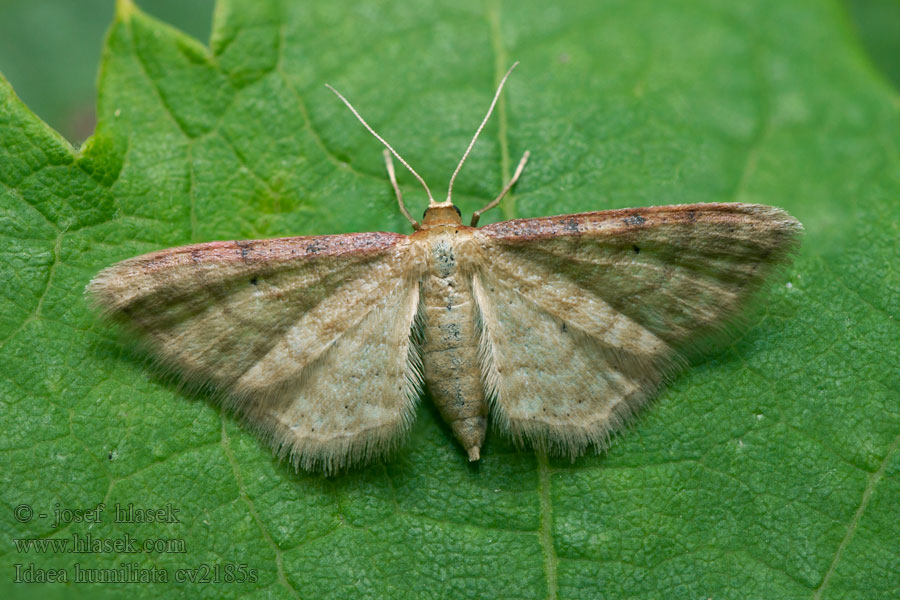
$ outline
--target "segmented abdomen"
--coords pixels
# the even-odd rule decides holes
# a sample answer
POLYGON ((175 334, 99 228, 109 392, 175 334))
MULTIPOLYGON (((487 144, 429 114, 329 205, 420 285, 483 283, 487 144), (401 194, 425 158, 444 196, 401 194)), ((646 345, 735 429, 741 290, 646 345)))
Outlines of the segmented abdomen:
POLYGON ((470 275, 459 270, 455 253, 453 234, 448 233, 434 238, 429 247, 429 269, 422 285, 425 325, 422 355, 425 379, 437 407, 469 454, 471 460, 477 459, 485 436, 487 410, 482 383, 478 355, 478 333, 476 327, 476 311, 470 275))

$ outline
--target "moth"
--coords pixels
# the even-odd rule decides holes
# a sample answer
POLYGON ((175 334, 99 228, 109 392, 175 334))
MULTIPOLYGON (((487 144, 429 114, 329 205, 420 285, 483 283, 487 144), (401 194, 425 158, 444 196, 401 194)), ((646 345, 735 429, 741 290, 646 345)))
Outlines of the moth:
POLYGON ((128 259, 101 271, 86 288, 90 298, 105 314, 136 332, 159 362, 181 374, 187 383, 209 385, 220 392, 225 407, 237 413, 296 468, 331 472, 382 457, 400 444, 412 423, 424 382, 441 414, 471 461, 479 460, 489 418, 498 429, 541 450, 576 457, 590 447, 603 448, 612 432, 628 421, 681 362, 682 349, 729 322, 771 272, 788 261, 803 229, 785 210, 755 204, 717 203, 613 210, 507 221, 476 228, 481 213, 495 207, 520 177, 529 155, 527 151, 498 197, 473 215, 470 227, 462 224, 460 211, 451 201, 453 182, 492 112, 513 65, 498 87, 488 111, 450 179, 446 201, 436 202, 423 178, 372 129, 344 97, 328 86, 385 147, 386 168, 401 211, 414 228, 411 235, 383 232, 204 243, 163 250, 128 259), (392 153, 426 189, 430 203, 420 224, 409 215, 394 174, 392 153))

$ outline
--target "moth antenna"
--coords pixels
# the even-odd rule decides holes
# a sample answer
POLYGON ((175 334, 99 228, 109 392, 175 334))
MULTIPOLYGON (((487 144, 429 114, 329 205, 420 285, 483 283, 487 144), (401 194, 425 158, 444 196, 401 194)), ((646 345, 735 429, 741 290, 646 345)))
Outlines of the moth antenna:
POLYGON ((410 222, 414 230, 420 230, 420 224, 414 219, 411 216, 403 203, 402 194, 397 182, 393 163, 390 152, 384 149, 383 153, 389 178, 398 201, 401 212, 410 222))
POLYGON ((505 83, 511 73, 519 63, 517 60, 509 69, 501 80, 496 91, 491 104, 485 116, 473 137, 451 177, 448 187, 448 192, 446 202, 450 204, 453 184, 457 175, 461 169, 481 132, 492 113, 505 83))
POLYGON ((504 187, 496 198, 488 204, 479 210, 475 211, 472 216, 470 226, 475 227, 480 219, 481 214, 497 206, 503 198, 515 184, 519 178, 530 156, 530 151, 526 151, 523 155, 518 164, 513 176, 504 187))
POLYGON ((422 184, 426 191, 429 201, 429 206, 436 204, 426 183, 422 177, 395 151, 393 147, 376 132, 369 125, 347 99, 339 92, 326 82, 325 86, 335 94, 349 109, 370 133, 384 145, 418 180, 422 184))

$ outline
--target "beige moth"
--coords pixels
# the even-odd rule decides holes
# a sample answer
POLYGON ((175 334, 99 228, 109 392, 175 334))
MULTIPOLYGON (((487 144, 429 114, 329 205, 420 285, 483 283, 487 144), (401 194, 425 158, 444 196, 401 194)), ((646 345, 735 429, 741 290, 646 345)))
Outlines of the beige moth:
POLYGON ((203 243, 158 251, 122 261, 100 272, 87 286, 88 297, 103 313, 135 332, 154 358, 192 383, 209 385, 218 390, 226 408, 234 411, 297 468, 330 472, 380 458, 398 446, 410 428, 424 384, 470 460, 479 460, 489 418, 496 428, 543 451, 576 457, 590 447, 603 448, 610 436, 650 398, 681 359, 681 351, 697 339, 729 323, 772 270, 787 262, 801 235, 802 225, 782 209, 755 204, 719 203, 650 207, 514 220, 476 227, 480 213, 497 205, 522 173, 528 152, 499 196, 464 225, 451 197, 453 182, 498 100, 507 72, 485 117, 452 176, 445 202, 435 202, 424 180, 340 97, 368 130, 384 144, 387 168, 400 208, 415 230, 409 235, 381 232, 203 243), (424 185, 430 202, 421 224, 409 216, 397 186, 391 153, 424 185))

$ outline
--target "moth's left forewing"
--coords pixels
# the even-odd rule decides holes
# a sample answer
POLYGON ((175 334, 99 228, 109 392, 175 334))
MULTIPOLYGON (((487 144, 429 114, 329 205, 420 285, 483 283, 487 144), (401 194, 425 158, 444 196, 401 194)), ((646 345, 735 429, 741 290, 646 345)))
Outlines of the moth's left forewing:
POLYGON ((682 349, 705 334, 727 323, 773 268, 784 263, 799 239, 801 225, 783 210, 765 206, 741 204, 701 204, 599 212, 503 222, 481 228, 474 235, 480 267, 474 277, 474 290, 482 321, 482 348, 484 379, 492 398, 495 418, 517 437, 562 453, 578 455, 591 443, 602 444, 611 432, 643 404, 678 361, 682 349))
POLYGON ((209 243, 164 250, 129 259, 103 270, 88 286, 89 297, 106 315, 135 332, 154 359, 189 384, 210 386, 220 393, 226 407, 236 411, 283 455, 290 457, 295 465, 330 472, 380 456, 398 444, 413 418, 420 380, 419 357, 410 334, 419 303, 418 287, 424 262, 420 249, 405 235, 385 233, 360 233, 340 235, 209 243))

